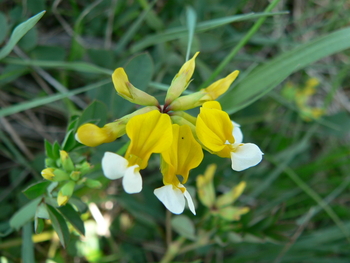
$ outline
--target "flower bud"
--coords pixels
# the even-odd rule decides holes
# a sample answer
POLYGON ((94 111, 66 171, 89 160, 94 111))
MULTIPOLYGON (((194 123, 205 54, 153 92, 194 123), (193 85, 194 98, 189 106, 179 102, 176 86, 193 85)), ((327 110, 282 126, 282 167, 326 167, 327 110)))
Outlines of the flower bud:
POLYGON ((240 197, 244 190, 246 186, 246 183, 243 181, 236 186, 231 189, 232 190, 218 197, 216 202, 216 206, 219 207, 224 207, 232 204, 240 197))
POLYGON ((79 142, 87 146, 91 147, 95 147, 101 144, 106 143, 112 142, 121 136, 125 134, 125 124, 120 121, 109 123, 105 125, 105 126, 101 128, 92 123, 88 123, 84 124, 78 128, 77 132, 75 135, 75 139, 79 142))
POLYGON ((167 105, 168 104, 172 103, 174 100, 178 98, 187 87, 189 84, 195 68, 195 58, 198 56, 199 52, 196 52, 194 56, 183 65, 180 70, 177 74, 172 81, 171 85, 168 90, 167 93, 165 101, 167 105))
POLYGON ((214 205, 216 197, 213 183, 213 179, 216 169, 216 164, 212 164, 207 167, 207 168, 204 174, 204 177, 203 175, 199 175, 196 180, 198 193, 199 198, 203 205, 204 205, 209 208, 212 208, 214 205))
POLYGON ((97 180, 89 179, 90 178, 86 179, 85 184, 87 187, 97 189, 101 188, 102 186, 101 182, 97 180))
POLYGON ((194 93, 184 96, 178 98, 171 103, 168 108, 175 111, 192 109, 193 108, 200 106, 207 101, 211 101, 215 100, 224 93, 226 92, 232 83, 236 78, 239 73, 238 69, 230 74, 226 77, 219 80, 213 83, 206 88, 194 93))
POLYGON ((54 169, 53 173, 54 175, 53 179, 52 180, 52 181, 58 182, 66 180, 69 180, 70 178, 68 174, 64 171, 60 169, 54 169))
POLYGON ((72 195, 74 191, 75 183, 74 181, 68 181, 67 183, 63 185, 58 194, 57 201, 58 205, 60 206, 65 205, 68 201, 69 199, 72 195))
POLYGON ((72 173, 71 171, 70 178, 74 181, 78 181, 81 177, 81 172, 79 171, 73 171, 72 173))
POLYGON ((53 172, 54 170, 54 168, 47 168, 41 171, 41 173, 42 177, 46 179, 47 180, 48 180, 52 181, 54 177, 55 176, 53 172))
POLYGON ((136 88, 130 83, 126 73, 122 67, 116 69, 112 75, 112 78, 114 86, 118 94, 125 99, 133 103, 145 106, 155 106, 159 105, 159 104, 156 98, 150 95, 143 91, 136 88))
POLYGON ((70 172, 74 170, 74 165, 71 159, 66 151, 61 150, 60 153, 60 158, 62 166, 67 172, 70 172))

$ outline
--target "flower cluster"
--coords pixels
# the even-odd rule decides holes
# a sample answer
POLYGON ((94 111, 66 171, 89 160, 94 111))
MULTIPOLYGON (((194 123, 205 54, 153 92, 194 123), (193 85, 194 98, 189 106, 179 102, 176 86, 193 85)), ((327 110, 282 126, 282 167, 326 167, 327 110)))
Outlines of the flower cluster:
POLYGON ((89 163, 85 161, 80 164, 74 164, 71 158, 66 151, 60 149, 59 154, 59 158, 46 158, 46 168, 41 171, 42 178, 56 183, 52 187, 58 189, 57 200, 58 207, 65 205, 73 194, 76 185, 84 185, 90 188, 99 188, 102 186, 100 182, 96 180, 91 179, 84 176, 91 171, 91 167, 89 163))
POLYGON ((238 124, 231 121, 228 114, 221 109, 221 105, 215 100, 227 90, 238 75, 238 70, 215 82, 206 88, 186 96, 180 96, 190 83, 194 70, 197 53, 184 64, 174 78, 167 92, 164 105, 160 104, 156 98, 138 89, 131 84, 123 68, 117 68, 112 75, 113 84, 118 94, 125 99, 133 103, 146 106, 107 125, 101 128, 91 123, 84 124, 77 129, 76 140, 85 145, 93 147, 105 143, 111 142, 126 133, 130 140, 130 144, 124 156, 110 152, 106 152, 102 160, 102 168, 105 176, 110 179, 122 178, 122 184, 126 193, 139 193, 142 189, 142 178, 140 171, 147 167, 150 156, 154 153, 159 153, 161 157, 161 172, 163 176, 163 186, 154 190, 156 197, 172 212, 176 214, 182 213, 185 207, 186 200, 191 211, 195 214, 195 208, 191 197, 184 185, 188 178, 190 170, 198 166, 203 158, 203 149, 224 158, 232 158, 232 170, 241 171, 259 163, 262 158, 262 153, 257 145, 249 143, 242 143, 243 137, 238 124), (202 106, 197 118, 183 111, 202 106))

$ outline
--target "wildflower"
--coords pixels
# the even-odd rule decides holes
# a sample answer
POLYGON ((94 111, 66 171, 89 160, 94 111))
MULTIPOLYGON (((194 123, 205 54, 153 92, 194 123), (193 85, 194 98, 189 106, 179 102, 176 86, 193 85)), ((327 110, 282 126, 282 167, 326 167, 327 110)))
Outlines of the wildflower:
POLYGON ((250 143, 242 143, 243 136, 240 137, 236 135, 240 133, 237 126, 235 128, 235 123, 232 123, 227 113, 221 110, 221 105, 215 101, 204 103, 200 110, 200 113, 197 118, 196 129, 197 136, 203 145, 212 153, 224 158, 231 158, 232 164, 231 166, 233 170, 241 171, 258 164, 262 159, 263 154, 257 145, 250 143))
POLYGON ((161 202, 165 205, 167 209, 173 213, 178 214, 182 213, 185 207, 185 198, 192 213, 195 214, 195 208, 191 196, 183 185, 187 182, 190 170, 198 166, 201 162, 203 158, 203 154, 201 146, 193 137, 190 127, 186 125, 180 126, 176 124, 172 124, 173 134, 173 140, 171 146, 161 153, 162 158, 161 169, 163 176, 163 180, 164 186, 154 190, 154 193, 161 202), (182 177, 182 182, 181 184, 177 176, 178 175, 182 177))
POLYGON ((139 193, 142 189, 142 178, 139 171, 147 167, 148 161, 152 153, 160 153, 170 146, 173 139, 171 123, 170 117, 166 114, 163 114, 158 111, 152 111, 147 113, 133 117, 130 120, 126 126, 126 132, 131 142, 124 157, 111 152, 106 152, 102 160, 102 168, 105 176, 110 179, 117 179, 123 177, 123 186, 125 191, 129 193, 139 193))

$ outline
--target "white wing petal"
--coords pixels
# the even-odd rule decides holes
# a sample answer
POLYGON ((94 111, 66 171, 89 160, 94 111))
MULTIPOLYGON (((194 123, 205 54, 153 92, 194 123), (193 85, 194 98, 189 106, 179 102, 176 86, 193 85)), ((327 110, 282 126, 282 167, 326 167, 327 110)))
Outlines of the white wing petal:
POLYGON ((139 172, 139 167, 138 165, 134 165, 132 166, 127 168, 122 181, 123 187, 125 191, 126 192, 130 194, 137 193, 141 192, 142 188, 142 178, 139 172))
POLYGON ((171 185, 165 185, 165 186, 158 188, 153 191, 156 196, 164 205, 169 211, 175 214, 180 214, 184 211, 185 205, 185 200, 184 195, 179 188, 175 188, 171 185))
POLYGON ((119 155, 111 152, 105 152, 105 153, 102 159, 102 168, 104 175, 109 179, 113 179, 111 180, 117 179, 123 177, 125 172, 127 168, 128 162, 126 159, 119 155))
POLYGON ((231 121, 233 125, 234 128, 233 129, 232 134, 235 139, 235 143, 242 143, 243 141, 243 134, 240 128, 240 125, 237 123, 233 121, 231 121))
POLYGON ((262 156, 263 154, 260 149, 257 145, 251 143, 241 144, 239 145, 235 143, 234 148, 236 148, 236 150, 232 152, 231 153, 232 169, 236 171, 241 171, 256 165, 262 160, 262 156))

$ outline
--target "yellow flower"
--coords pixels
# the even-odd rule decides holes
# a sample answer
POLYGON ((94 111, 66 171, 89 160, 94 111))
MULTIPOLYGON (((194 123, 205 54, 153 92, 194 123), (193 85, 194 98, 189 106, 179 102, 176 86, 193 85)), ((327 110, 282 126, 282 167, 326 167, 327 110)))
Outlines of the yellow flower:
POLYGON ((119 95, 125 99, 133 103, 145 106, 155 106, 159 105, 159 104, 156 98, 143 91, 136 88, 130 83, 126 73, 125 72, 123 68, 117 68, 112 75, 112 78, 114 86, 119 95))
POLYGON ((196 129, 197 136, 206 149, 215 154, 221 157, 227 158, 231 158, 232 164, 231 166, 233 170, 241 171, 258 164, 262 159, 263 154, 257 145, 250 143, 242 143, 243 136, 242 136, 238 125, 230 120, 228 114, 221 110, 221 105, 215 101, 214 101, 204 103, 200 110, 200 113, 197 118, 196 129))
POLYGON ((209 101, 213 101, 226 92, 232 83, 238 76, 239 72, 238 69, 227 76, 213 83, 206 88, 192 94, 184 96, 178 98, 169 105, 169 109, 174 110, 186 110, 194 108, 200 106, 205 102, 209 101))
POLYGON ((176 124, 172 124, 173 134, 173 140, 171 146, 161 153, 162 158, 161 169, 163 176, 163 180, 164 186, 154 190, 154 193, 161 202, 165 205, 167 209, 173 213, 178 214, 182 213, 185 207, 185 198, 192 213, 195 214, 195 208, 191 196, 183 185, 187 182, 190 170, 198 166, 201 162, 203 158, 203 154, 201 146, 193 137, 190 127, 186 125, 180 126, 176 124), (183 179, 181 183, 176 175, 181 175, 183 179))
POLYGON ((123 177, 123 186, 125 191, 129 193, 139 193, 142 189, 142 178, 139 172, 139 170, 147 167, 148 161, 152 153, 159 153, 170 147, 173 137, 171 122, 169 115, 160 113, 158 110, 132 117, 126 126, 126 132, 131 142, 124 157, 114 153, 106 152, 102 160, 102 167, 105 176, 110 179, 117 179, 123 177))

